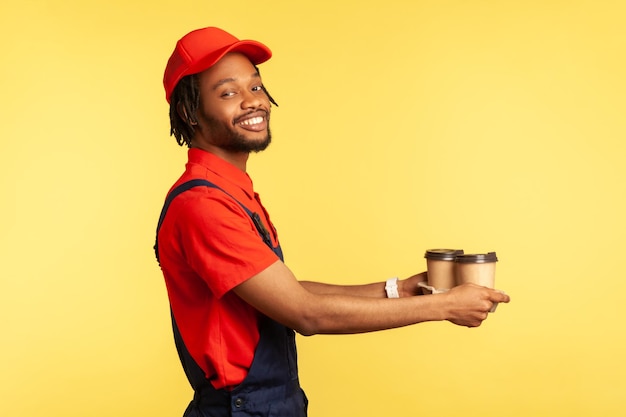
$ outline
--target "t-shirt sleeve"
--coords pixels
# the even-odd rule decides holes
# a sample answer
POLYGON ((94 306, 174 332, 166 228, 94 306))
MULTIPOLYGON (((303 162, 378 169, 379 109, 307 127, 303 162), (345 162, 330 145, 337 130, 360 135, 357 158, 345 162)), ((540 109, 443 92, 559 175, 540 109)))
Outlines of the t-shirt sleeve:
POLYGON ((263 242, 256 229, 252 220, 239 204, 223 193, 215 190, 207 190, 208 192, 181 201, 176 228, 179 235, 183 252, 188 264, 207 284, 216 297, 220 298, 231 289, 262 271, 279 259, 277 255, 263 242))

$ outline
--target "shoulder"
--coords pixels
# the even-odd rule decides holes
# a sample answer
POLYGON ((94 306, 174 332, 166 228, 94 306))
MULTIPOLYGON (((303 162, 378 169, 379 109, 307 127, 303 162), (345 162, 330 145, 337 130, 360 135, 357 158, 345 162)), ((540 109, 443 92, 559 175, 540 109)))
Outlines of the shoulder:
POLYGON ((203 218, 246 217, 248 216, 245 210, 237 200, 230 194, 221 188, 204 186, 196 186, 181 193, 172 200, 169 211, 171 211, 174 218, 183 213, 186 217, 203 218))

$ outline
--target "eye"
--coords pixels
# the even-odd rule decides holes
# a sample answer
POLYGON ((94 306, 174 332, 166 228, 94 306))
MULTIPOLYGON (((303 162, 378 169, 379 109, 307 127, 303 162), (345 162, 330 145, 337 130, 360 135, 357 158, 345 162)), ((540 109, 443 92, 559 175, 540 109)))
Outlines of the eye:
POLYGON ((224 98, 228 98, 233 96, 237 93, 236 92, 231 90, 228 90, 221 93, 220 97, 224 98))
POLYGON ((259 86, 254 86, 252 89, 252 91, 256 92, 263 91, 263 86, 261 85, 257 85, 259 86))

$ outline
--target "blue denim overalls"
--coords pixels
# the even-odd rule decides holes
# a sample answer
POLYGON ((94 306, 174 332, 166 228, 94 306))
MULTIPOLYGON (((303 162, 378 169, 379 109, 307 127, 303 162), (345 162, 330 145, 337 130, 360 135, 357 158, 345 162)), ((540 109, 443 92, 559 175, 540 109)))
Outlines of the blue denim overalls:
MULTIPOLYGON (((232 391, 220 390, 214 388, 202 370, 192 358, 183 342, 176 323, 172 314, 172 321, 176 346, 183 367, 190 383, 194 390, 194 397, 184 413, 184 417, 307 417, 308 399, 299 384, 294 331, 261 314, 259 326, 260 339, 256 349, 251 367, 245 380, 232 391)), ((228 194, 217 186, 205 180, 192 180, 178 186, 168 195, 159 219, 157 235, 171 201, 179 194, 196 186, 206 186, 218 189, 228 194)), ((253 213, 231 196, 250 216, 265 243, 283 260, 281 246, 273 247, 269 233, 262 224, 257 213, 253 213)), ((155 243, 155 251, 158 261, 158 247, 155 243)))

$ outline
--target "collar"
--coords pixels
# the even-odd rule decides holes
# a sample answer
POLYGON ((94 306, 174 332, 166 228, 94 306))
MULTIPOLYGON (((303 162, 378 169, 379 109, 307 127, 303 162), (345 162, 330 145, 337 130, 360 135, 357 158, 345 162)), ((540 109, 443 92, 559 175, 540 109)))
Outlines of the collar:
MULTIPOLYGON (((188 164, 196 164, 211 172, 211 173, 245 192, 250 199, 255 197, 252 180, 247 173, 242 171, 234 165, 219 157, 207 151, 196 148, 190 148, 188 151, 188 164)), ((188 167, 189 170, 194 168, 188 167)))

